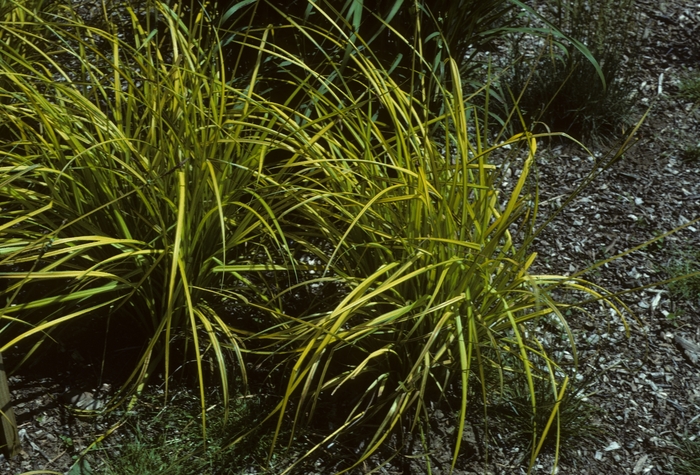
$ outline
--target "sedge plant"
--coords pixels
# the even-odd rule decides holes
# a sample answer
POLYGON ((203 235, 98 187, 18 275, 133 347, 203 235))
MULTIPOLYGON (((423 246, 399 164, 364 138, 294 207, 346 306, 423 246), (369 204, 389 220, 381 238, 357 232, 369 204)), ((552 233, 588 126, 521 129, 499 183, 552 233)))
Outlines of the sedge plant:
MULTIPOLYGON (((612 138, 624 136, 633 126, 634 122, 629 112, 632 106, 633 88, 631 78, 635 70, 635 59, 640 53, 638 41, 641 31, 633 0, 615 2, 607 0, 591 3, 581 0, 547 0, 533 5, 539 12, 522 17, 521 23, 528 28, 515 28, 511 37, 510 55, 515 64, 508 72, 506 82, 513 91, 522 92, 516 103, 531 120, 543 122, 550 130, 567 133, 579 139, 606 142, 612 138), (586 50, 574 48, 577 42, 587 45, 586 50), (534 37, 528 32, 539 29, 542 35, 534 37)), ((512 107, 512 102, 505 93, 504 98, 512 107)))
MULTIPOLYGON (((429 62, 415 50, 415 57, 426 67, 414 69, 410 87, 401 87, 386 69, 378 66, 367 44, 358 49, 343 72, 323 76, 280 46, 270 45, 262 53, 297 67, 295 100, 307 106, 286 122, 299 124, 306 138, 299 150, 277 166, 296 177, 289 210, 278 216, 286 237, 321 266, 270 300, 267 309, 280 323, 254 336, 268 344, 259 351, 280 359, 286 376, 280 402, 269 418, 276 421, 269 459, 274 455, 282 430, 291 422, 292 432, 288 443, 318 416, 319 408, 333 407, 337 415, 336 428, 307 453, 307 457, 348 434, 372 430, 363 450, 345 471, 361 464, 385 444, 393 433, 415 430, 429 419, 431 403, 454 391, 459 395, 452 469, 457 465, 470 397, 475 395, 488 404, 492 399, 485 375, 489 367, 501 367, 498 355, 512 356, 517 363, 506 370, 523 374, 533 412, 537 412, 536 380, 544 378, 554 401, 533 436, 528 464, 531 468, 547 436, 558 431, 558 409, 569 379, 538 338, 531 323, 548 315, 558 320, 575 353, 574 341, 561 310, 568 305, 553 300, 552 289, 569 289, 606 302, 624 322, 620 302, 583 278, 532 274, 529 270, 536 257, 526 246, 535 232, 537 193, 529 177, 536 158, 538 136, 529 132, 515 111, 510 120, 520 124, 522 132, 507 136, 488 130, 489 110, 469 106, 470 98, 463 97, 458 63, 447 58, 451 87, 441 86, 439 92, 443 106, 439 114, 424 106, 429 62), (296 288, 320 286, 331 280, 341 289, 327 307, 291 315, 276 303, 296 288), (490 160, 491 155, 509 149, 525 158, 517 183, 509 192, 498 188, 499 169, 490 160)), ((349 39, 340 25, 336 34, 289 21, 301 34, 337 42, 340 49, 349 39)), ((292 473, 298 465, 293 463, 284 473, 292 473)), ((232 445, 246 438, 244 432, 232 445)))
POLYGON ((134 347, 139 351, 132 361, 115 404, 137 391, 158 371, 168 383, 174 369, 190 362, 200 389, 203 422, 208 379, 203 362, 211 359, 226 402, 234 372, 239 371, 245 385, 245 367, 242 363, 243 337, 251 323, 244 318, 236 329, 224 320, 225 303, 216 293, 225 287, 230 290, 229 301, 256 299, 265 283, 248 279, 246 273, 290 260, 277 218, 285 204, 284 183, 266 173, 262 165, 268 148, 276 147, 281 129, 278 113, 256 97, 254 77, 246 87, 238 90, 226 84, 220 57, 199 40, 208 25, 202 16, 185 25, 176 9, 154 1, 157 17, 141 18, 128 6, 132 36, 126 37, 115 27, 102 29, 82 24, 67 7, 47 20, 26 12, 25 23, 0 22, 0 36, 14 39, 0 44, 0 122, 5 136, 0 148, 0 279, 3 283, 0 337, 0 353, 18 344, 23 346, 26 360, 41 358, 39 350, 54 343, 69 345, 96 342, 101 365, 125 366, 122 348, 134 347), (212 270, 223 263, 240 265, 236 271, 225 274, 212 270), (159 35, 156 20, 166 33, 159 35))

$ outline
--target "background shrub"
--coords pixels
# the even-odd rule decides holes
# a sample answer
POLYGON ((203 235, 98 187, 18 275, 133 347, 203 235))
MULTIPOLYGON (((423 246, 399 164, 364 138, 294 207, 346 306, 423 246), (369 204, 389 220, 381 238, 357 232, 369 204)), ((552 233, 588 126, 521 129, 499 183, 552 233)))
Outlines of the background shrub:
POLYGON ((506 82, 526 117, 533 121, 540 121, 552 131, 568 133, 576 138, 602 140, 622 133, 629 128, 634 84, 632 80, 637 63, 639 27, 633 0, 616 1, 606 0, 591 2, 587 0, 546 0, 534 2, 532 8, 541 14, 540 19, 531 14, 523 17, 529 28, 541 29, 539 40, 533 42, 529 33, 520 33, 510 36, 509 47, 513 67, 506 77, 506 82), (584 44, 598 63, 593 63, 583 52, 576 48, 572 40, 584 44), (557 33, 545 34, 552 26, 565 35, 564 39, 557 33))
MULTIPOLYGON (((259 1, 231 1, 218 4, 216 15, 220 22, 221 49, 232 79, 247 81, 258 53, 249 43, 261 38, 260 32, 271 26, 275 32, 266 37, 266 46, 282 55, 268 55, 259 72, 261 95, 285 103, 293 97, 307 107, 295 91, 296 83, 280 79, 290 77, 303 77, 304 73, 297 61, 289 61, 290 55, 328 79, 356 89, 358 94, 366 85, 353 79, 353 73, 347 70, 354 55, 369 55, 377 65, 390 72, 397 86, 416 95, 421 106, 438 113, 442 105, 441 86, 451 81, 451 74, 446 68, 448 58, 455 59, 463 73, 472 66, 470 59, 479 52, 492 48, 493 41, 501 37, 513 6, 508 0, 421 0, 411 3, 396 0, 364 1, 326 0, 316 2, 263 0, 259 1)), ((381 120, 387 119, 380 110, 381 120)))

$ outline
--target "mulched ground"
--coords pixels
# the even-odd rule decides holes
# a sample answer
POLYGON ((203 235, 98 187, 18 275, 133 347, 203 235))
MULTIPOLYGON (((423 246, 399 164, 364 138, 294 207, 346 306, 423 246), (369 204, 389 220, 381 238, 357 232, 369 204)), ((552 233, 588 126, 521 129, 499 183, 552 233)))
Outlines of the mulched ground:
MULTIPOLYGON (((700 144, 700 108, 678 97, 678 85, 687 68, 700 66, 700 3, 673 1, 638 1, 643 23, 648 30, 643 49, 638 98, 639 116, 648 104, 654 107, 638 134, 639 140, 620 162, 593 181, 551 224, 537 241, 537 273, 573 273, 599 260, 620 253, 700 216, 700 159, 687 156, 686 147, 700 144)), ((629 318, 629 337, 621 320, 594 304, 590 316, 573 316, 570 323, 578 345, 580 373, 593 392, 586 400, 601 409, 595 412, 598 436, 567 446, 559 465, 559 474, 670 474, 674 459, 682 454, 675 443, 680 436, 700 436, 700 300, 674 298, 664 287, 634 292, 621 297, 638 318, 629 318)), ((80 355, 66 355, 72 365, 60 374, 52 370, 15 375, 9 378, 22 441, 22 452, 11 462, 0 456, 0 473, 17 474, 35 469, 67 473, 82 451, 115 420, 76 417, 69 408, 80 402, 87 404, 100 397, 98 388, 81 385, 80 371, 86 371, 80 355)), ((607 264, 586 277, 609 290, 619 291, 649 284, 667 278, 664 267, 686 249, 700 250, 700 223, 688 227, 643 250, 607 264)), ((543 215, 548 215, 601 163, 598 154, 592 157, 572 145, 558 145, 543 149, 538 163, 543 215)), ((473 450, 473 459, 462 464, 457 474, 522 474, 522 451, 508 443, 508 432, 505 427, 491 444, 488 463, 481 461, 478 448, 473 450)), ((448 473, 452 427, 448 416, 437 411, 435 429, 430 435, 433 454, 431 468, 433 474, 448 473)), ((373 473, 423 473, 426 467, 419 459, 389 464, 373 473)), ((544 454, 535 473, 551 473, 551 455, 544 454)), ((477 445, 479 427, 468 428, 465 444, 477 445)), ((111 435, 114 448, 130 436, 127 430, 111 435)), ((89 459, 95 469, 99 468, 101 453, 89 459)))

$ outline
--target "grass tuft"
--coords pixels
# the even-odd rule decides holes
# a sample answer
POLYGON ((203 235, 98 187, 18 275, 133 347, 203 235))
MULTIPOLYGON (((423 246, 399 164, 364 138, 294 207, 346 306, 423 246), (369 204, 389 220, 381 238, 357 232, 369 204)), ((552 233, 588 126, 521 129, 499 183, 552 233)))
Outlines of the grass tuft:
POLYGON ((681 80, 679 88, 679 93, 680 97, 684 98, 696 104, 700 103, 700 72, 695 71, 686 73, 681 80))
POLYGON ((150 392, 142 398, 137 406, 123 418, 124 431, 132 436, 121 447, 108 440, 88 454, 100 458, 106 475, 163 475, 172 473, 180 475, 243 473, 250 469, 264 470, 266 456, 265 443, 269 442, 270 434, 260 430, 256 443, 225 449, 226 442, 244 427, 254 427, 269 409, 269 403, 264 403, 259 397, 236 397, 231 402, 227 420, 222 405, 216 404, 208 408, 208 416, 211 421, 206 441, 202 439, 197 416, 198 405, 197 394, 185 391, 177 391, 170 396, 167 403, 163 404, 162 397, 150 392), (117 452, 118 456, 107 455, 117 452))
POLYGON ((690 437, 677 439, 677 444, 681 453, 676 460, 674 467, 675 473, 678 475, 700 475, 700 439, 694 436, 690 437))
POLYGON ((543 18, 536 20, 527 16, 532 28, 556 28, 557 32, 539 41, 533 41, 523 33, 511 36, 510 51, 514 64, 506 82, 516 96, 523 91, 517 103, 527 117, 542 123, 550 130, 569 134, 580 140, 605 141, 624 134, 630 128, 633 90, 631 78, 634 72, 635 58, 638 54, 637 37, 640 29, 636 16, 633 0, 617 1, 607 0, 591 3, 585 0, 546 0, 543 5, 543 18), (582 44, 587 46, 587 50, 578 49, 582 44))
POLYGON ((578 381, 570 386, 561 398, 553 394, 548 383, 538 378, 535 385, 536 403, 534 412, 530 393, 522 379, 516 379, 508 385, 499 399, 489 410, 493 418, 494 432, 507 436, 514 436, 528 448, 535 440, 542 444, 542 449, 546 451, 561 451, 563 456, 585 441, 591 441, 599 435, 601 430, 597 423, 601 409, 589 402, 586 394, 591 388, 592 384, 578 381), (551 417, 554 416, 553 423, 557 430, 544 431, 551 417))
POLYGON ((679 299, 691 302, 696 302, 700 300, 700 265, 700 250, 692 249, 676 250, 673 255, 663 267, 671 279, 678 279, 668 283, 668 288, 671 294, 675 299, 679 299))

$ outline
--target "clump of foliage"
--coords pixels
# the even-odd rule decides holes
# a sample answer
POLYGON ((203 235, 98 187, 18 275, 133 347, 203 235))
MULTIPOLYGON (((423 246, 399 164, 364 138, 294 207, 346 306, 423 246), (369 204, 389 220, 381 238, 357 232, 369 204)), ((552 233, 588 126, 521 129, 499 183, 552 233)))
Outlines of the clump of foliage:
MULTIPOLYGON (((140 350, 109 410, 138 393, 159 372, 168 385, 176 368, 191 367, 198 390, 203 440, 207 440, 207 387, 220 387, 223 423, 233 409, 231 394, 248 390, 275 392, 275 405, 250 427, 241 427, 221 449, 239 446, 269 427, 268 461, 301 434, 313 442, 303 456, 283 469, 288 474, 325 447, 351 436, 363 437, 362 449, 348 464, 348 470, 366 461, 397 431, 417 431, 430 404, 455 390, 458 401, 452 468, 457 463, 471 395, 490 401, 485 373, 496 366, 503 385, 516 374, 536 411, 539 377, 561 401, 568 383, 564 369, 549 355, 534 329, 543 316, 561 322, 557 329, 576 352, 563 312, 580 309, 553 297, 569 289, 610 305, 621 318, 625 307, 614 297, 579 276, 536 275, 530 271, 536 256, 529 248, 537 233, 538 193, 530 177, 536 163, 538 139, 515 108, 499 133, 489 129, 489 101, 463 96, 460 62, 445 52, 438 61, 422 53, 419 31, 434 18, 415 11, 414 33, 395 37, 408 45, 412 65, 397 78, 365 40, 327 6, 309 2, 308 9, 328 22, 321 28, 279 11, 279 24, 217 29, 206 14, 184 14, 185 7, 153 2, 144 16, 125 6, 132 25, 87 26, 68 8, 47 20, 33 15, 38 32, 28 35, 22 24, 0 23, 0 38, 12 37, 16 43, 0 42, 0 71, 0 116, 7 139, 0 144, 0 278, 4 282, 0 351, 23 344, 30 360, 45 346, 96 341, 102 365, 125 364, 114 350, 133 346, 140 350), (516 182, 503 190, 493 155, 522 159, 516 182), (274 40, 290 30, 319 49, 310 65, 292 44, 274 40), (251 59, 245 75, 233 75, 223 50, 232 43, 251 59), (333 428, 317 424, 325 408, 332 408, 333 428), (281 100, 267 93, 276 84, 288 91, 281 100), (30 49, 39 59, 25 60, 20 47, 30 49), (500 363, 499 354, 513 358, 506 369, 500 363), (324 56, 323 51, 348 52, 340 57, 324 56)), ((533 435, 531 468, 550 431, 560 431, 560 424, 550 424, 533 435)), ((557 421, 560 403, 553 404, 546 420, 557 421)), ((255 2, 243 1, 230 15, 255 2)))
POLYGON ((682 159, 687 162, 696 162, 700 161, 700 144, 694 145, 691 144, 684 147, 681 153, 682 159))
POLYGON ((0 148, 2 213, 0 229, 2 249, 3 311, 2 349, 32 341, 26 357, 53 341, 74 345, 83 340, 96 343, 94 353, 107 359, 106 365, 125 365, 116 351, 129 345, 142 348, 122 393, 139 390, 156 370, 163 370, 168 380, 176 353, 182 362, 193 360, 205 410, 203 360, 213 357, 219 368, 217 375, 227 401, 233 367, 246 374, 242 359, 242 334, 223 321, 224 302, 216 293, 223 287, 254 295, 257 289, 242 273, 292 258, 275 219, 284 204, 285 175, 272 178, 261 164, 267 150, 278 145, 285 118, 256 97, 253 84, 246 91, 229 87, 219 73, 220 65, 213 49, 198 43, 203 20, 186 25, 178 21, 178 13, 163 3, 153 4, 169 31, 160 37, 147 21, 143 25, 130 7, 134 35, 127 43, 118 32, 94 28, 77 21, 69 10, 48 20, 36 19, 41 35, 26 34, 23 24, 3 23, 0 34, 18 38, 18 46, 2 42, 2 58, 17 58, 13 64, 2 62, 1 81, 12 86, 0 91, 0 114, 7 138, 0 148), (23 61, 18 47, 31 49, 40 59, 23 61), (216 268, 222 264, 241 264, 237 271, 225 274, 216 268))
POLYGON ((700 72, 696 71, 686 73, 682 78, 679 87, 679 95, 684 98, 694 103, 700 103, 700 72))
POLYGON ((603 140, 625 132, 629 127, 633 88, 632 77, 638 52, 637 37, 640 29, 635 13, 634 0, 615 1, 609 0, 590 2, 586 0, 546 0, 535 4, 532 8, 543 14, 539 19, 532 15, 526 17, 531 27, 551 34, 546 39, 534 42, 531 37, 521 33, 512 36, 510 43, 514 65, 506 78, 506 82, 519 106, 531 120, 542 122, 552 131, 565 132, 579 139, 603 140), (584 44, 587 50, 579 49, 584 44))
POLYGON ((601 410, 589 401, 586 392, 593 386, 590 382, 575 380, 560 394, 553 393, 545 375, 535 379, 535 404, 533 405, 532 396, 520 379, 515 378, 511 383, 504 386, 503 392, 494 392, 497 396, 489 410, 497 426, 515 436, 527 445, 534 443, 540 443, 544 449, 560 452, 578 446, 584 441, 594 439, 600 432, 600 428, 595 421, 601 410), (556 430, 546 431, 551 427, 556 427, 556 430))
MULTIPOLYGON (((696 108, 700 103, 700 71, 686 71, 682 76, 680 82, 678 96, 693 103, 696 108)), ((700 143, 686 145, 681 152, 681 158, 687 162, 700 162, 700 143)))
POLYGON ((693 302, 700 301, 700 250, 692 248, 675 251, 672 256, 663 267, 672 280, 668 285, 668 289, 675 298, 693 302))
POLYGON ((185 391, 174 392, 164 405, 162 395, 147 390, 138 405, 124 417, 122 431, 132 436, 122 444, 117 445, 109 439, 93 447, 89 453, 94 465, 101 463, 106 475, 205 474, 230 474, 235 467, 244 472, 244 467, 264 468, 266 456, 265 442, 269 441, 270 434, 261 430, 256 440, 248 444, 225 449, 226 443, 237 427, 255 427, 270 407, 259 396, 237 397, 232 401, 227 422, 222 404, 216 404, 207 409, 210 424, 206 439, 202 439, 197 414, 198 399, 185 391), (115 452, 119 453, 118 457, 107 456, 115 452))
POLYGON ((696 437, 681 438, 677 441, 681 454, 676 460, 674 467, 675 473, 679 475, 696 475, 700 474, 700 440, 696 437))
MULTIPOLYGON (((287 61, 288 53, 323 75, 343 77, 354 56, 369 53, 376 65, 391 73, 397 84, 404 89, 423 89, 427 107, 435 111, 441 108, 439 86, 450 80, 450 72, 446 65, 447 58, 461 58, 457 65, 465 72, 474 64, 470 59, 480 52, 489 49, 494 41, 502 36, 515 3, 504 0, 424 0, 409 3, 393 0, 371 2, 336 0, 323 0, 322 2, 242 1, 217 5, 214 16, 220 19, 221 33, 221 48, 227 68, 233 77, 248 77, 254 69, 257 51, 249 45, 248 33, 272 27, 275 33, 267 36, 266 45, 285 51, 285 56, 271 57, 260 66, 261 84, 260 89, 269 98, 286 101, 295 86, 279 80, 281 71, 288 75, 303 74, 297 61, 287 61), (413 82, 415 69, 431 72, 423 76, 421 85, 413 82), (420 53, 421 59, 417 61, 416 50, 420 53), (305 29, 302 34, 296 25, 305 29), (336 38, 328 37, 329 32, 336 38)), ((347 87, 362 87, 349 81, 347 87)))

